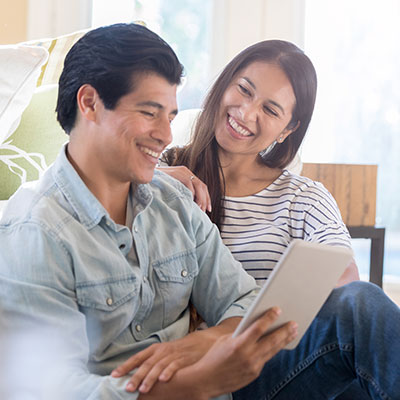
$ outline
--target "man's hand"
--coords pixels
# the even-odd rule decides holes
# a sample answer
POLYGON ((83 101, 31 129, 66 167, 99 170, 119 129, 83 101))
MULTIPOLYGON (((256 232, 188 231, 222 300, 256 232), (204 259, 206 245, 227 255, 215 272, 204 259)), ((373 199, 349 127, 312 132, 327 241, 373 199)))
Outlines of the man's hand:
POLYGON ((155 344, 131 357, 110 374, 114 377, 119 377, 125 375, 133 369, 138 368, 130 380, 127 385, 127 391, 134 392, 136 389, 143 393, 148 393, 157 381, 167 382, 178 370, 193 364, 202 358, 212 346, 218 338, 227 333, 232 333, 240 321, 240 318, 229 318, 217 326, 199 331, 194 332, 181 339, 169 342, 155 344))
POLYGON ((168 167, 157 167, 157 169, 164 172, 183 183, 193 194, 194 200, 199 206, 203 211, 207 211, 211 212, 211 201, 207 186, 186 167, 184 166, 174 166, 168 167))
POLYGON ((197 370, 197 376, 202 373, 205 377, 209 375, 204 382, 209 382, 211 390, 212 384, 216 388, 215 392, 210 392, 208 396, 213 397, 226 393, 233 392, 245 386, 250 383, 259 376, 266 362, 268 361, 297 336, 297 324, 294 322, 286 323, 284 326, 265 336, 267 330, 276 319, 280 313, 280 309, 274 308, 267 312, 241 334, 234 338, 230 335, 226 335, 220 338, 212 347, 206 355, 192 367, 197 370))
POLYGON ((195 363, 185 368, 178 370, 169 382, 158 382, 150 392, 140 394, 139 400, 148 400, 170 398, 186 400, 202 400, 228 393, 233 392, 247 385, 259 376, 264 365, 268 361, 297 336, 297 324, 293 322, 288 323, 266 336, 265 332, 277 318, 279 313, 276 307, 267 312, 241 334, 234 338, 229 333, 220 337, 203 357, 195 363))

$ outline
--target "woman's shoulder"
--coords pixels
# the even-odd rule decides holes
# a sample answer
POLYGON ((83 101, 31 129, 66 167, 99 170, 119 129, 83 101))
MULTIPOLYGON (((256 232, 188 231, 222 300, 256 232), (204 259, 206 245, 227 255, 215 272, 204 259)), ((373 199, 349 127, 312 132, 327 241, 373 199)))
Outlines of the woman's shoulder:
POLYGON ((305 201, 313 203, 320 202, 324 202, 328 201, 330 203, 334 202, 332 195, 330 193, 321 182, 315 181, 307 177, 293 173, 285 169, 282 174, 265 190, 274 191, 282 195, 286 194, 290 194, 293 200, 296 199, 301 199, 305 201))

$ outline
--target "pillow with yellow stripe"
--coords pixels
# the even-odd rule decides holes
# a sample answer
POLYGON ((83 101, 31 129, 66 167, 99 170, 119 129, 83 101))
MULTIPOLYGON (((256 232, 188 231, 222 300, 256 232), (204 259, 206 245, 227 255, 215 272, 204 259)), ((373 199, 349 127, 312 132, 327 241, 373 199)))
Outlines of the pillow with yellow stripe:
POLYGON ((88 30, 82 30, 54 38, 44 39, 28 42, 26 43, 32 46, 38 46, 43 47, 49 52, 49 56, 47 63, 43 65, 42 70, 37 82, 37 86, 57 83, 61 74, 65 57, 70 49, 88 30))

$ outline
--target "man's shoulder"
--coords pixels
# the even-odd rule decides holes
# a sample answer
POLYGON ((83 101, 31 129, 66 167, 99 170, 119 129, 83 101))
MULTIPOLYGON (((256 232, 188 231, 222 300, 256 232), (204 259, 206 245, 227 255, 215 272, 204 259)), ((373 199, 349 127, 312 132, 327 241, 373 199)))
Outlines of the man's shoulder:
POLYGON ((41 179, 23 184, 8 201, 0 221, 0 225, 5 226, 29 222, 40 221, 42 223, 47 219, 51 220, 53 205, 58 203, 52 199, 53 195, 56 190, 56 185, 45 175, 41 179))
POLYGON ((154 176, 150 184, 151 187, 154 194, 162 196, 165 200, 177 198, 181 198, 183 200, 188 200, 193 201, 193 196, 189 189, 176 179, 161 171, 155 170, 154 176))

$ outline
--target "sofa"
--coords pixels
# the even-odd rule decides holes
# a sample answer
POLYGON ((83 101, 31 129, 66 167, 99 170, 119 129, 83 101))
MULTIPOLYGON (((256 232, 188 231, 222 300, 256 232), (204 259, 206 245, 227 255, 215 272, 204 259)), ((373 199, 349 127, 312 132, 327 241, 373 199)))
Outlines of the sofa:
MULTIPOLYGON (((0 45, 0 201, 0 217, 9 198, 18 188, 22 184, 39 179, 48 166, 54 161, 61 147, 68 139, 56 120, 55 110, 57 95, 57 83, 62 70, 63 62, 66 54, 71 47, 86 31, 80 31, 55 38, 45 39, 12 45, 0 45)), ((189 139, 194 123, 200 111, 198 108, 180 112, 171 125, 173 136, 172 146, 185 144, 189 139)), ((298 156, 291 165, 290 169, 299 173, 301 169, 301 163, 298 156)))

